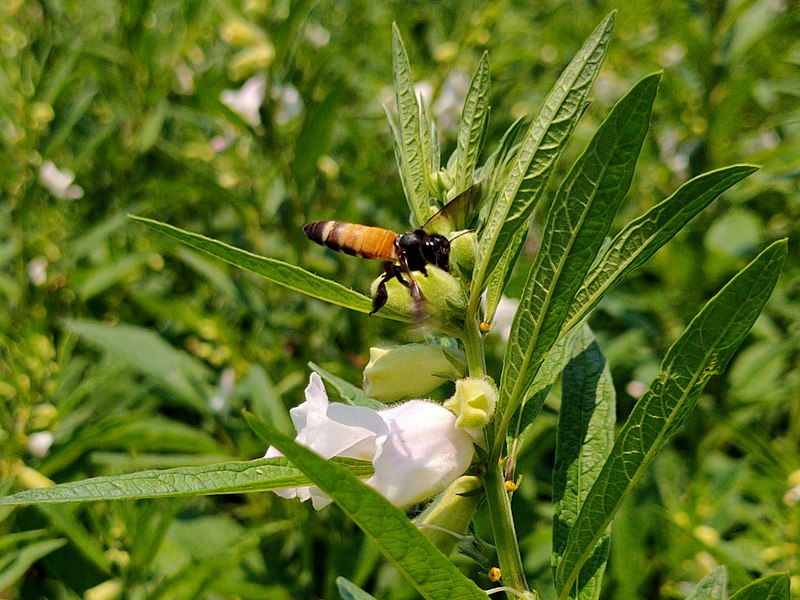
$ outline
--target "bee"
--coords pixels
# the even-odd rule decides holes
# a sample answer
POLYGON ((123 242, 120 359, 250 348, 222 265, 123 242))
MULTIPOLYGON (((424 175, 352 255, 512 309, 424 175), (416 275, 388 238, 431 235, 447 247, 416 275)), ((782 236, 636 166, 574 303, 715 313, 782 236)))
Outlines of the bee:
POLYGON ((418 272, 427 277, 426 266, 431 265, 449 272, 450 260, 450 240, 441 233, 429 232, 425 229, 450 231, 452 222, 459 217, 464 221, 464 215, 468 214, 477 195, 478 186, 473 186, 453 199, 429 219, 422 227, 400 234, 385 228, 335 221, 319 221, 306 224, 303 228, 305 235, 313 241, 328 248, 354 256, 383 261, 383 273, 373 297, 371 317, 385 305, 388 299, 386 283, 395 278, 408 289, 418 313, 426 300, 412 272, 418 272))

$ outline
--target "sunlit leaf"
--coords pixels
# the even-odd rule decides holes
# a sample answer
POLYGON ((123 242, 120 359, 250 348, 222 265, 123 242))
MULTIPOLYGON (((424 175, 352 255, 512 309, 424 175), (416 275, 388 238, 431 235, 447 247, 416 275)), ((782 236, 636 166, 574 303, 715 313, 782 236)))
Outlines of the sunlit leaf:
POLYGON ((711 375, 723 372, 731 356, 747 334, 775 285, 788 248, 785 240, 773 243, 727 284, 702 310, 691 322, 679 339, 672 345, 662 363, 660 373, 634 407, 626 423, 620 431, 611 453, 586 500, 571 531, 556 573, 556 582, 563 599, 576 580, 592 549, 603 535, 629 489, 636 483, 655 456, 674 435, 691 412, 711 375))

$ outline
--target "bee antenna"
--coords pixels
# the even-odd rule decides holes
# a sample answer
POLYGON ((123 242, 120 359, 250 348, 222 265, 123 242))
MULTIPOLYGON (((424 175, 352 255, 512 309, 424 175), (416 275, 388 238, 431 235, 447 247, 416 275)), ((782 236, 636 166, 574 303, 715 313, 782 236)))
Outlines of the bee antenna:
POLYGON ((469 233, 474 232, 474 230, 470 229, 461 232, 457 235, 452 238, 449 239, 450 243, 451 242, 460 237, 469 233))

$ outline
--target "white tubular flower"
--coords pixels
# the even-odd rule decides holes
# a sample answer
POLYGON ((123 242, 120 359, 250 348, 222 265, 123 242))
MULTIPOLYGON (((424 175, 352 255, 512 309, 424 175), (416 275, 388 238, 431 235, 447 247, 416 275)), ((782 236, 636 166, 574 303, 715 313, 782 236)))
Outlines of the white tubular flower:
POLYGON ((261 124, 261 119, 259 111, 265 97, 266 87, 266 79, 264 75, 256 75, 247 80, 239 90, 225 90, 220 93, 220 101, 250 125, 255 127, 261 124))
MULTIPOLYGON (((365 481, 395 505, 403 506, 426 499, 453 481, 467 469, 473 457, 473 439, 469 433, 455 427, 455 416, 440 405, 420 400, 415 400, 381 411, 329 402, 320 376, 313 372, 305 392, 307 401, 289 412, 298 433, 295 441, 327 459, 337 456, 371 461, 374 467, 374 475, 365 481)), ((319 510, 331 502, 330 498, 315 486, 277 490, 280 496, 287 498, 311 499, 315 509, 319 510)), ((269 447, 266 457, 281 456, 275 448, 269 447)))

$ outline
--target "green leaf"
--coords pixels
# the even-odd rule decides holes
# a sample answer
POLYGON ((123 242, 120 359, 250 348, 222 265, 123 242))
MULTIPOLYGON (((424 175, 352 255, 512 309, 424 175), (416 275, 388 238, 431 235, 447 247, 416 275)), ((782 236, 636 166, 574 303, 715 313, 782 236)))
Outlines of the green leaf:
POLYGON ((488 118, 489 70, 488 55, 485 51, 481 58, 468 90, 458 128, 457 141, 457 152, 455 182, 455 189, 460 192, 470 187, 473 183, 473 176, 481 150, 488 118))
POLYGON ((772 244, 731 280, 715 297, 711 299, 672 346, 663 360, 660 373, 634 407, 628 420, 621 430, 610 455, 588 496, 571 531, 556 573, 557 587, 562 590, 561 597, 571 588, 591 551, 603 535, 629 489, 634 485, 655 456, 673 436, 694 407, 706 383, 711 376, 724 370, 731 356, 749 331, 775 286, 787 249, 786 239, 772 244))
MULTIPOLYGON (((284 458, 265 458, 249 461, 238 461, 193 467, 182 467, 160 470, 152 470, 118 476, 98 477, 85 480, 61 484, 51 487, 27 490, 13 495, 0 498, 0 505, 51 503, 150 498, 181 497, 204 495, 255 492, 310 485, 310 480, 284 458)), ((342 460, 340 469, 355 478, 372 476, 373 468, 362 461, 342 460)))
POLYGON ((10 590, 13 585, 26 574, 37 561, 66 544, 68 540, 62 539, 51 539, 32 543, 8 553, 0 559, 0 590, 10 590))
POLYGON ((492 272, 519 229, 526 227, 535 205, 541 195, 557 161, 586 105, 588 95, 605 56, 613 27, 614 17, 613 12, 603 20, 565 70, 544 102, 542 108, 530 127, 501 185, 500 193, 494 203, 481 235, 478 255, 480 259, 476 266, 473 284, 480 292, 484 289, 486 279, 492 272))
POLYGON ((395 137, 395 151, 404 190, 409 207, 416 220, 416 226, 423 223, 432 215, 429 203, 429 195, 426 184, 426 167, 424 159, 425 154, 423 148, 420 133, 420 110, 410 71, 408 56, 397 25, 393 23, 392 30, 393 72, 397 106, 397 125, 394 125, 392 116, 388 114, 395 137))
POLYGON ((789 600, 790 596, 790 579, 788 573, 777 573, 759 579, 738 590, 734 595, 730 597, 730 600, 789 600))
MULTIPOLYGON (((560 562, 569 534, 584 501, 614 443, 615 411, 615 392, 607 361, 588 327, 583 327, 575 340, 571 350, 572 357, 562 375, 562 399, 558 422, 555 465, 553 475, 553 494, 554 504, 552 565, 555 570, 560 562)), ((597 599, 600 595, 603 574, 608 556, 610 537, 607 530, 592 551, 568 597, 583 600, 597 599)))
POLYGON ((695 216, 723 192, 755 171, 757 167, 746 165, 735 165, 701 175, 685 183, 672 195, 632 222, 615 237, 588 275, 584 284, 576 295, 570 310, 570 315, 562 328, 562 333, 575 325, 597 304, 604 294, 616 285, 623 277, 643 264, 661 247, 665 244, 695 216))
MULTIPOLYGON (((259 256, 231 246, 222 242, 163 223, 142 217, 130 216, 130 218, 196 249, 260 276, 271 282, 287 288, 330 303, 364 313, 370 313, 372 304, 368 297, 331 280, 318 276, 299 267, 279 260, 259 256)), ((401 317, 390 311, 381 310, 380 315, 400 320, 401 317)))
POLYGON ((344 600, 377 600, 375 597, 363 590, 350 580, 340 576, 336 580, 337 589, 344 600))
POLYGON ((727 600, 727 586, 728 580, 727 569, 723 566, 718 566, 702 579, 694 589, 687 597, 686 600, 727 600))
POLYGON ((335 388, 337 392, 344 401, 350 405, 366 407, 376 410, 385 409, 386 405, 367 396, 362 389, 334 375, 313 362, 308 362, 310 368, 321 376, 321 378, 335 388))
POLYGON ((541 245, 527 280, 512 327, 504 359, 497 416, 502 418, 499 432, 504 433, 512 413, 518 407, 535 376, 541 360, 558 339, 573 299, 603 242, 632 178, 637 157, 645 136, 660 76, 656 74, 643 79, 615 105, 565 179, 551 207, 543 233, 541 245))
POLYGON ((392 505, 379 493, 339 466, 325 460, 310 450, 297 444, 289 437, 281 434, 267 422, 261 421, 246 413, 247 422, 259 436, 277 448, 299 468, 347 514, 381 550, 384 554, 413 585, 424 598, 435 600, 465 599, 486 600, 486 594, 467 578, 439 551, 424 536, 408 519, 403 511, 392 505))
POLYGON ((111 325, 91 321, 70 319, 64 322, 65 329, 80 336, 111 355, 164 385, 176 398, 185 402, 201 413, 209 412, 202 389, 210 392, 212 388, 210 383, 211 371, 204 364, 185 352, 179 351, 154 332, 146 329, 122 323, 111 325))

